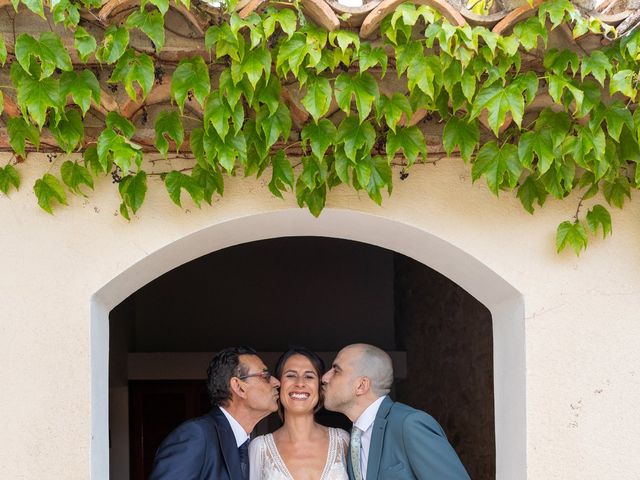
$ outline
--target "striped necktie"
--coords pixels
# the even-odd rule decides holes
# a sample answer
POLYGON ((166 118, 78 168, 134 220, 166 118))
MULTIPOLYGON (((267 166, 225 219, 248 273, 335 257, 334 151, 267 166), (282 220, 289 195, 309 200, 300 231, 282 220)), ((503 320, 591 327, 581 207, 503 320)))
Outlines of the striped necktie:
POLYGON ((353 426, 351 431, 350 444, 350 451, 352 467, 354 475, 355 480, 363 480, 361 469, 360 459, 361 445, 361 436, 363 432, 355 426, 353 426))

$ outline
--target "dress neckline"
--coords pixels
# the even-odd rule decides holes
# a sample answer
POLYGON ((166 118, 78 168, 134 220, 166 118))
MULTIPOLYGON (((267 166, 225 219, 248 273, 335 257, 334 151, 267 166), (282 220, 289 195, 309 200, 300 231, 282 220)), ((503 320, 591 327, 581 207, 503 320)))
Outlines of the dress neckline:
MULTIPOLYGON (((326 461, 321 475, 320 480, 324 480, 328 474, 336 460, 337 444, 337 433, 335 429, 330 427, 327 427, 329 435, 329 444, 326 461)), ((294 479, 287 467, 279 452, 272 433, 270 433, 265 435, 265 441, 267 448, 278 467, 288 478, 290 480, 294 480, 294 479)))

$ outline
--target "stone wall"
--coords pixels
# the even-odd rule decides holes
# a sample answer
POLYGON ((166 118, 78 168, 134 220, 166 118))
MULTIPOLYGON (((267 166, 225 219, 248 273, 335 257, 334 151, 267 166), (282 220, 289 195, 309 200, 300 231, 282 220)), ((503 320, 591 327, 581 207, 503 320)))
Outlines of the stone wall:
POLYGON ((402 255, 395 254, 395 318, 398 349, 407 350, 407 379, 398 384, 396 395, 398 399, 426 411, 439 421, 473 480, 487 480, 495 478, 495 457, 492 322, 490 312, 479 302, 464 290, 447 278, 422 264, 402 255))

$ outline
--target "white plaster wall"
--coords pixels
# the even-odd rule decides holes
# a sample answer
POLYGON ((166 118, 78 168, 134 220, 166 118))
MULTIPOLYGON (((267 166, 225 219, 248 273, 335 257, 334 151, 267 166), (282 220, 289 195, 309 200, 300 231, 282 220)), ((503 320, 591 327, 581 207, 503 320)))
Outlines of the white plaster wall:
MULTIPOLYGON (((613 211, 613 236, 606 240, 592 239, 588 251, 578 258, 568 251, 557 256, 553 247, 556 224, 571 217, 578 201, 553 202, 532 216, 523 211, 515 197, 507 193, 497 200, 481 182, 471 187, 469 167, 454 159, 434 166, 415 166, 405 181, 397 179, 393 195, 379 208, 365 196, 344 188, 331 192, 327 207, 366 212, 420 228, 451 243, 487 265, 523 294, 526 320, 527 375, 527 450, 529 479, 637 479, 640 463, 636 448, 640 441, 640 410, 636 406, 640 391, 640 195, 624 211, 613 211)), ((284 201, 272 197, 265 186, 268 180, 228 179, 224 198, 199 211, 187 202, 188 213, 172 205, 158 178, 153 178, 146 203, 131 224, 119 217, 117 192, 106 178, 87 199, 70 197, 71 208, 60 208, 53 217, 38 209, 31 187, 47 159, 35 156, 19 167, 24 187, 9 198, 0 198, 0 263, 3 267, 0 281, 0 468, 4 479, 89 479, 91 427, 90 297, 113 278, 149 254, 189 234, 227 220, 279 209, 297 208, 292 194, 284 201)))

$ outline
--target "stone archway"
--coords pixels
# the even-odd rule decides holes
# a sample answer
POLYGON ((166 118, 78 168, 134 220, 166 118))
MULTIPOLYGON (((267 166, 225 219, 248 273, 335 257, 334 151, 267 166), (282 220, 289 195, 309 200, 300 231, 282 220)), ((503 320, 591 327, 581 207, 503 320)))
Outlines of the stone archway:
POLYGON ((183 238, 149 255, 120 274, 99 290, 92 298, 91 355, 92 379, 92 433, 91 464, 92 478, 108 478, 108 397, 109 311, 133 292, 169 270, 208 253, 231 246, 256 240, 293 236, 313 236, 339 238, 371 244, 401 253, 441 273, 465 289, 489 309, 493 317, 496 460, 496 479, 526 479, 525 347, 524 312, 522 296, 516 289, 482 263, 456 247, 429 233, 411 226, 371 215, 350 211, 328 210, 317 220, 300 210, 287 210, 245 217, 211 226, 183 238))

